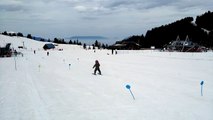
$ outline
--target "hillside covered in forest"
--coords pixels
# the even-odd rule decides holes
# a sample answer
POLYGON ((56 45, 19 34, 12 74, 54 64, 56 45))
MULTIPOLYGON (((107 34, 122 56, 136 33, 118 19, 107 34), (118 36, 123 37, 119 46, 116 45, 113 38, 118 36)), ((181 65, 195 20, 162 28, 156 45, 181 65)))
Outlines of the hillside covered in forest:
POLYGON ((167 45, 170 41, 175 40, 179 35, 179 38, 183 40, 188 36, 190 40, 206 47, 212 48, 213 46, 213 12, 208 11, 202 15, 196 17, 196 19, 195 19, 192 17, 187 17, 169 24, 160 26, 161 27, 156 27, 152 29, 147 31, 145 35, 136 35, 130 36, 130 37, 118 42, 122 42, 131 41, 135 42, 139 44, 141 48, 150 48, 150 46, 155 46, 155 48, 162 48, 166 43, 167 45))

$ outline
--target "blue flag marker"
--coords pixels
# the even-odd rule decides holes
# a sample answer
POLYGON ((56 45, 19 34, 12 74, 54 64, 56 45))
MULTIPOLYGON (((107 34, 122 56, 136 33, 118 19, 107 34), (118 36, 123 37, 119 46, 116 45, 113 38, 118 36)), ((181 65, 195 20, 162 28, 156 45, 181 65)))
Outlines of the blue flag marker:
POLYGON ((201 96, 203 96, 203 87, 204 81, 201 81, 200 86, 201 84, 201 96))
POLYGON ((130 85, 126 85, 126 87, 130 92, 134 100, 135 100, 135 98, 131 90, 131 86, 130 85))

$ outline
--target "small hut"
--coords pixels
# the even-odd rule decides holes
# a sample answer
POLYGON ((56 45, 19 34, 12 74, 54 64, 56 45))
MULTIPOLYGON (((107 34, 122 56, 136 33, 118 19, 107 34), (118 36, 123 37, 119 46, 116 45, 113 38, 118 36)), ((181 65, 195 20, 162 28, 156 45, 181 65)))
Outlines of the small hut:
POLYGON ((136 50, 140 49, 141 46, 137 43, 133 41, 124 41, 120 43, 117 43, 109 47, 111 49, 125 50, 136 50))
POLYGON ((48 43, 44 45, 43 48, 45 50, 50 49, 54 49, 55 47, 55 45, 51 43, 48 43))

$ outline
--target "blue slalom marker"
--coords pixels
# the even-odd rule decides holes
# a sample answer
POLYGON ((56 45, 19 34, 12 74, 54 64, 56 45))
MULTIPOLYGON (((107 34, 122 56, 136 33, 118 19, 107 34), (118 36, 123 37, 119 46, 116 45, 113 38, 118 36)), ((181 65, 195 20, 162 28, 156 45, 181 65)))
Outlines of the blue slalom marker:
POLYGON ((131 90, 131 86, 130 85, 126 85, 126 87, 130 92, 134 100, 135 100, 135 98, 131 90))
POLYGON ((204 83, 204 81, 200 81, 202 82, 199 84, 203 85, 204 83))
POLYGON ((201 96, 203 96, 203 87, 204 81, 201 81, 200 86, 201 84, 201 96))
POLYGON ((132 87, 130 85, 126 85, 126 88, 129 89, 132 87))

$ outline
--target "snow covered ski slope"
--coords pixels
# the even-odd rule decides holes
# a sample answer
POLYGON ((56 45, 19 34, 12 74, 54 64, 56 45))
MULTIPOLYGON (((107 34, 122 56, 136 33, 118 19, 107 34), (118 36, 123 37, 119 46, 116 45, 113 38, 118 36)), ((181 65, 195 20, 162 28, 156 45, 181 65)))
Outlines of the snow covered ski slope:
POLYGON ((68 45, 60 45, 54 50, 48 50, 50 56, 47 56, 47 51, 41 50, 45 43, 31 40, 25 38, 9 37, 0 35, 0 45, 3 46, 8 42, 12 43, 11 46, 24 54, 24 57, 20 56, 7 58, 0 58, 0 120, 213 120, 213 52, 201 53, 185 53, 149 51, 118 51, 118 55, 112 55, 110 50, 84 50, 80 46, 68 45), (94 69, 92 69, 96 59, 100 61, 100 68, 103 75, 92 75, 94 69), (203 89, 203 96, 201 96, 201 89, 200 82, 204 80, 203 89), (130 85, 132 94, 134 95, 135 101, 126 86, 126 85, 130 85), (23 45, 23 41, 27 49, 18 49, 18 46, 23 45), (64 51, 56 50, 60 48, 64 51), (33 50, 36 50, 36 54, 34 54, 33 50))

